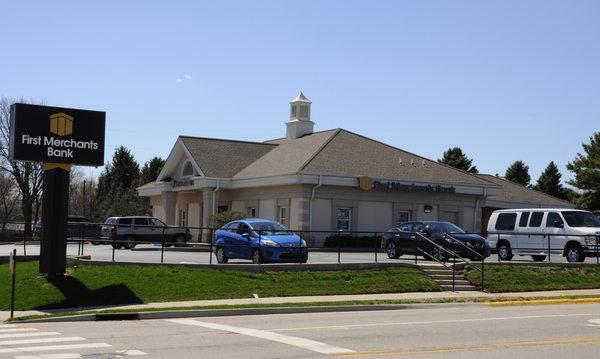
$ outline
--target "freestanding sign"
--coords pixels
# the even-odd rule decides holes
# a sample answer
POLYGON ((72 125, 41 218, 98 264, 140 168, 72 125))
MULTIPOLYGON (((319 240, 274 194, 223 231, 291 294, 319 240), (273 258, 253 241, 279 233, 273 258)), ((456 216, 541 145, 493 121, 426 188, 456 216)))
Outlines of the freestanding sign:
POLYGON ((16 161, 44 162, 44 175, 42 209, 42 237, 40 245, 40 273, 51 275, 64 274, 66 270, 66 251, 69 174, 72 164, 87 166, 100 166, 104 164, 105 112, 15 103, 11 107, 10 158, 16 161))

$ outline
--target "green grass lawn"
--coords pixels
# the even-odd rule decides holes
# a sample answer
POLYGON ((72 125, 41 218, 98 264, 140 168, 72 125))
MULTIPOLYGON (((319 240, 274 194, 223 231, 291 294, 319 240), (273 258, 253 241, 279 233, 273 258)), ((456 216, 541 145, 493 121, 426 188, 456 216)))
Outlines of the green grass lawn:
MULTIPOLYGON (((600 288, 600 266, 565 267, 551 266, 505 265, 502 265, 490 264, 485 266, 485 290, 494 293, 551 290, 578 289, 587 289, 600 288)), ((468 279, 473 283, 480 284, 481 280, 481 274, 477 271, 473 270, 468 273, 468 279)))
MULTIPOLYGON (((68 268, 68 276, 51 280, 38 275, 38 261, 18 263, 17 270, 16 301, 16 310, 41 309, 154 302, 235 298, 250 298, 254 292, 261 297, 385 293, 439 291, 440 287, 419 270, 410 268, 393 268, 370 270, 272 272, 256 273, 228 270, 201 269, 179 266, 104 266, 84 265, 68 268)), ((0 310, 9 310, 10 284, 8 265, 0 265, 0 310)))

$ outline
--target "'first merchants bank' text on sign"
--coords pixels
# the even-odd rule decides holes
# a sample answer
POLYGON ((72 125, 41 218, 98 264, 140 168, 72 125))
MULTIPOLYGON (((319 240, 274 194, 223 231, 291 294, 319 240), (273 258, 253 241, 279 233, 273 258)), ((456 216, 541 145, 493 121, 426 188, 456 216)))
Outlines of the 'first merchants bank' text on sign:
POLYGON ((11 106, 11 121, 10 154, 12 160, 54 163, 69 163, 78 165, 101 166, 104 162, 105 120, 105 112, 34 105, 17 103, 11 106))

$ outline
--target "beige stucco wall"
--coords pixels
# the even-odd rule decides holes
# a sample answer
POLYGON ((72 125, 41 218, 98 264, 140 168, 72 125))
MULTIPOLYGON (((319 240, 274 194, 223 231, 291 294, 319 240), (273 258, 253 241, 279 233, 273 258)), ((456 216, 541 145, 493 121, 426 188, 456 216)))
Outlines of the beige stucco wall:
POLYGON ((393 202, 358 201, 358 221, 355 227, 357 231, 366 231, 381 232, 389 228, 393 225, 393 202))
POLYGON ((235 200, 231 201, 231 211, 239 212, 242 213, 246 213, 247 211, 247 209, 245 205, 245 201, 244 201, 235 200))
POLYGON ((263 199, 259 201, 258 211, 260 219, 261 218, 273 220, 276 220, 276 204, 274 199, 263 199))

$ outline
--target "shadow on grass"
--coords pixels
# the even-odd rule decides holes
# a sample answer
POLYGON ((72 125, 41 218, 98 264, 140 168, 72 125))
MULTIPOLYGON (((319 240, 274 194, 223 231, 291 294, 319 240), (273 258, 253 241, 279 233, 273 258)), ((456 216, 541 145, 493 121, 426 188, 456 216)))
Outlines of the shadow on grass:
POLYGON ((47 281, 59 290, 63 295, 65 299, 59 302, 50 303, 36 308, 40 310, 47 309, 72 308, 87 306, 102 306, 126 304, 140 304, 144 302, 133 292, 126 286, 122 284, 116 284, 94 290, 87 288, 82 282, 75 278, 68 276, 60 276, 56 277, 48 277, 47 281))

